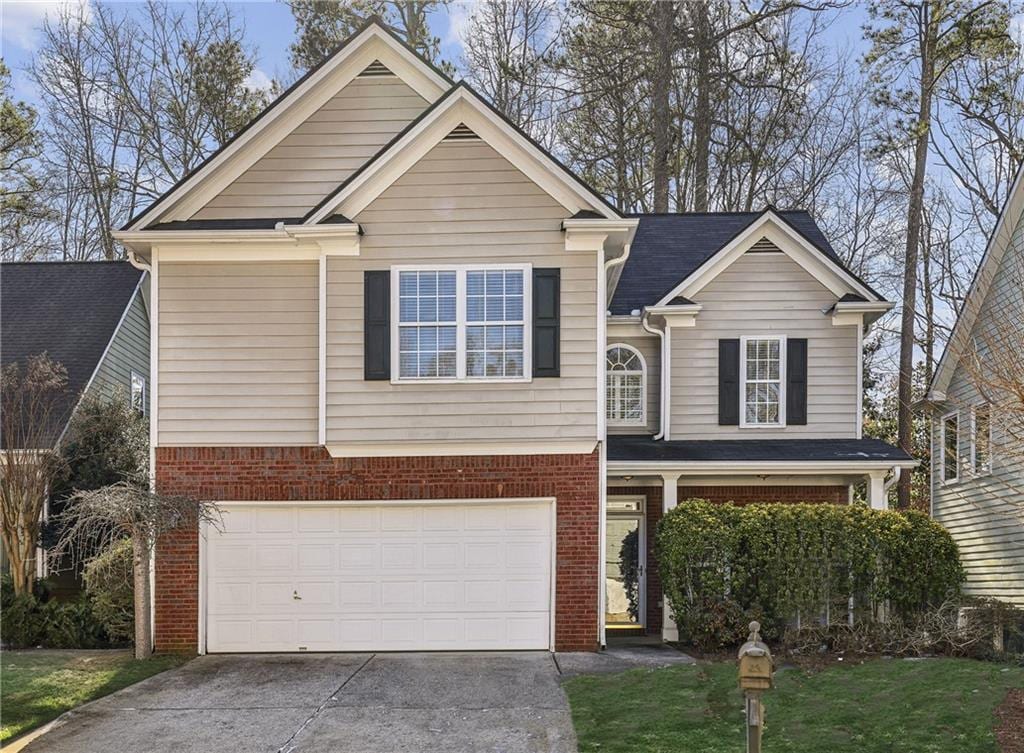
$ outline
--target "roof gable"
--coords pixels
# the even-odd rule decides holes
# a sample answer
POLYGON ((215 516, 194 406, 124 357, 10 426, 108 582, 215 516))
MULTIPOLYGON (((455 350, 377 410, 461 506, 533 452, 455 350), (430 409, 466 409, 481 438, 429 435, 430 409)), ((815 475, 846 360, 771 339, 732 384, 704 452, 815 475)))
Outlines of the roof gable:
POLYGON ((68 386, 61 409, 57 411, 50 432, 55 442, 65 426, 83 390, 87 387, 142 281, 144 273, 125 262, 29 262, 3 263, 0 278, 0 364, 23 363, 31 356, 44 352, 67 369, 68 386))
POLYGON ((1024 222, 1024 166, 1019 171, 977 269, 961 310, 939 362, 928 391, 928 398, 940 400, 948 388, 956 368, 968 345, 989 292, 1002 266, 1002 262, 1020 225, 1024 222))
POLYGON ((830 275, 832 288, 840 277, 846 287, 836 297, 853 290, 876 301, 882 298, 846 269, 808 212, 767 210, 759 213, 752 212, 732 213, 726 212, 642 215, 629 257, 616 287, 610 309, 614 315, 628 315, 641 308, 664 304, 679 296, 690 298, 715 274, 694 277, 702 272, 717 273, 742 253, 802 248, 805 266, 813 268, 815 277, 830 275), (719 256, 732 250, 732 257, 719 256), (711 269, 711 262, 715 262, 720 269, 711 269))
POLYGON ((622 216, 603 197, 583 182, 464 83, 460 83, 434 104, 308 214, 305 219, 306 224, 320 223, 339 213, 353 218, 436 145, 454 133, 464 135, 467 129, 497 150, 511 163, 567 209, 570 214, 585 211, 594 212, 605 218, 616 218, 622 216))
POLYGON ((321 63, 300 79, 226 144, 143 211, 128 221, 122 230, 141 230, 154 223, 189 220, 213 198, 266 155, 301 123, 307 120, 360 74, 381 65, 394 74, 427 102, 433 102, 452 86, 451 80, 423 59, 376 19, 372 19, 321 63))

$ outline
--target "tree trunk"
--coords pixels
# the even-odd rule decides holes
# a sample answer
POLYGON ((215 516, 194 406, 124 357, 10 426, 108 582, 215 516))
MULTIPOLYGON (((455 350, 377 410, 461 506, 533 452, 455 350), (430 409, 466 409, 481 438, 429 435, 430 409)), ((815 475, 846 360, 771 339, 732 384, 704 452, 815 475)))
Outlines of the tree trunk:
MULTIPOLYGON (((913 361, 915 342, 915 326, 918 261, 921 236, 924 190, 926 176, 934 70, 935 32, 926 2, 922 7, 921 27, 923 31, 920 52, 921 69, 915 155, 908 211, 902 307, 898 388, 898 440, 900 447, 908 453, 913 454, 913 361)), ((911 505, 912 474, 901 474, 898 486, 898 506, 904 510, 911 505)))
POLYGON ((652 167, 653 183, 653 212, 668 212, 669 184, 669 155, 671 140, 671 118, 670 95, 672 84, 672 68, 674 27, 676 8, 675 2, 663 1, 654 4, 652 17, 653 63, 651 86, 652 94, 652 111, 653 161, 652 167))
POLYGON ((146 659, 152 654, 152 630, 150 604, 151 599, 150 588, 150 546, 148 540, 141 536, 137 535, 132 537, 133 561, 134 598, 134 613, 135 629, 134 654, 136 659, 146 659))
POLYGON ((708 3, 704 0, 693 3, 692 9, 695 62, 695 99, 693 117, 693 135, 694 211, 703 212, 707 211, 709 206, 709 171, 711 136, 711 92, 712 78, 711 74, 712 38, 708 3))

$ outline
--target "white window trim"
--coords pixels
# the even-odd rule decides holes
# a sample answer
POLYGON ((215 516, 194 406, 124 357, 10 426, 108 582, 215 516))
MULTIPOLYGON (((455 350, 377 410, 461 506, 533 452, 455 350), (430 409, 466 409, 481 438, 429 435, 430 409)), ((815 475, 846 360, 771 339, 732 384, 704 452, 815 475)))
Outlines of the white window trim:
POLYGON ((440 264, 398 265, 390 267, 391 345, 391 384, 528 383, 532 380, 532 263, 508 263, 504 264, 440 264), (472 377, 466 375, 466 273, 470 271, 486 271, 492 270, 522 270, 523 277, 523 377, 472 377), (400 272, 456 271, 456 377, 400 377, 399 320, 400 272))
POLYGON ((983 477, 991 474, 993 470, 993 443, 992 439, 993 409, 991 403, 983 401, 972 405, 970 410, 971 420, 970 442, 971 446, 970 456, 971 462, 971 472, 973 477, 983 477), (977 410, 982 407, 987 408, 989 414, 987 443, 988 451, 988 468, 979 472, 977 463, 977 444, 978 440, 977 425, 977 410))
POLYGON ((129 391, 129 396, 131 408, 135 410, 135 405, 133 397, 135 379, 139 378, 142 386, 141 395, 141 408, 140 412, 146 416, 147 396, 147 380, 143 374, 133 369, 130 370, 129 391))
POLYGON ((786 368, 787 354, 786 347, 787 337, 783 335, 754 335, 754 336, 740 336, 740 365, 739 428, 760 429, 777 429, 786 427, 786 391, 787 377, 786 368), (747 364, 746 351, 747 341, 752 341, 775 340, 779 342, 779 359, 780 363, 779 378, 780 385, 779 398, 779 421, 775 423, 748 423, 746 419, 746 402, 747 364))
POLYGON ((939 444, 939 483, 944 486, 954 484, 960 481, 960 429, 961 423, 960 421, 959 410, 943 414, 940 419, 939 444), (956 454, 955 463, 955 477, 946 480, 946 422, 950 417, 955 417, 957 424, 956 454))
MULTIPOLYGON (((620 342, 609 344, 605 350, 605 382, 607 383, 608 372, 607 363, 607 352, 618 347, 629 351, 636 355, 641 365, 641 414, 638 420, 614 420, 607 417, 607 425, 614 427, 644 427, 647 423, 647 363, 641 352, 633 346, 626 343, 620 342)), ((606 418, 608 411, 608 394, 605 395, 606 403, 604 407, 606 418)))

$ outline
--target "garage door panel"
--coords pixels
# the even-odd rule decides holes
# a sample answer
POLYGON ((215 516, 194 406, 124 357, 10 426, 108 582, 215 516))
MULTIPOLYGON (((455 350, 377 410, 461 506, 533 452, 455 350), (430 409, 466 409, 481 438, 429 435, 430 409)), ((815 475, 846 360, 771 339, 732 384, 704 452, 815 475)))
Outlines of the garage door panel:
POLYGON ((547 503, 438 505, 384 504, 377 506, 273 505, 231 508, 222 532, 211 532, 207 542, 207 646, 209 651, 323 651, 507 649, 547 649, 550 640, 551 558, 551 508, 547 503))

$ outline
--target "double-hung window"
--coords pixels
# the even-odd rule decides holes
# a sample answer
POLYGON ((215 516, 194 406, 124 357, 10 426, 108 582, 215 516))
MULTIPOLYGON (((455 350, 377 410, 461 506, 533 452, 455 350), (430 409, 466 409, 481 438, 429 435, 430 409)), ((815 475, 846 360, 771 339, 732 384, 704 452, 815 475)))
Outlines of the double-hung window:
POLYGON ((741 394, 740 427, 785 427, 785 337, 745 337, 740 339, 740 372, 741 394))
POLYGON ((956 482, 959 478, 959 418, 958 413, 950 413, 941 418, 941 455, 940 459, 941 475, 943 483, 949 483, 956 482))
POLYGON ((619 344, 608 348, 606 355, 606 415, 609 426, 642 426, 646 424, 645 407, 645 365, 642 357, 638 351, 627 345, 619 344))
POLYGON ((399 346, 394 352, 392 373, 397 375, 397 381, 432 380, 528 381, 530 376, 529 322, 530 300, 530 265, 467 265, 424 268, 397 267, 392 269, 393 320, 399 346))
POLYGON ((132 408, 143 415, 146 411, 146 381, 144 376, 133 370, 130 373, 130 403, 132 408))

